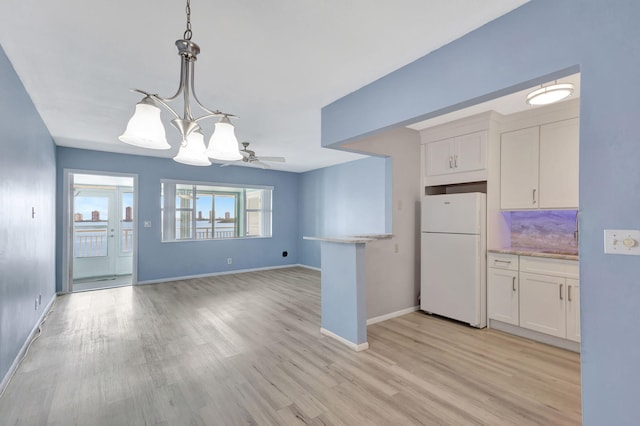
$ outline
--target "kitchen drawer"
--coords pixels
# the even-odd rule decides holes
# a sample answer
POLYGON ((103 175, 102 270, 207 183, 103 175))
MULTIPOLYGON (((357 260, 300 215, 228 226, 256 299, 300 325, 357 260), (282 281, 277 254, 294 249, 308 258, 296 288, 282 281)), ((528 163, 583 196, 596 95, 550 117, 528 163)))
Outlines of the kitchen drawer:
POLYGON ((555 259, 535 257, 525 256, 520 256, 520 272, 524 272, 570 278, 579 278, 579 261, 555 259))
POLYGON ((519 265, 518 255, 495 253, 488 253, 487 260, 487 266, 492 268, 505 269, 514 271, 518 271, 519 265))

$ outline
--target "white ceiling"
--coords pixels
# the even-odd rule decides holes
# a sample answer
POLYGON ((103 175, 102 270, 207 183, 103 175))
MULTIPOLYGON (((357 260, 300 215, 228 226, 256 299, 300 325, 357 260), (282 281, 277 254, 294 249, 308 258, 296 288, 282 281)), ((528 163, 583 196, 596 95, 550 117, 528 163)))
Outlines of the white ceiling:
MULTIPOLYGON (((458 110, 406 126, 407 127, 416 130, 420 130, 442 124, 473 115, 488 111, 494 111, 504 115, 508 115, 530 109, 544 107, 542 106, 532 106, 526 103, 526 96, 533 90, 542 86, 536 86, 482 103, 458 110)), ((580 74, 576 73, 560 79, 550 82, 544 83, 545 87, 548 83, 570 83, 574 85, 573 93, 562 101, 568 101, 580 97, 580 74)))
MULTIPOLYGON (((320 111, 321 107, 452 41, 522 4, 528 0, 408 0, 386 1, 292 0, 246 1, 191 0, 193 41, 199 44, 202 51, 196 64, 195 85, 199 99, 210 109, 220 109, 241 116, 235 124, 239 141, 249 141, 258 156, 286 156, 287 164, 271 163, 274 169, 300 172, 356 159, 360 155, 320 148, 320 111)), ((167 151, 153 151, 132 147, 117 141, 140 97, 128 89, 138 88, 170 97, 178 87, 179 57, 173 42, 182 37, 185 27, 185 1, 175 0, 42 1, 32 0, 3 0, 0 18, 0 42, 25 86, 57 145, 124 153, 171 157, 177 152, 177 132, 169 126, 166 133, 174 149, 167 151)), ((210 134, 214 121, 202 123, 206 134, 210 134)))

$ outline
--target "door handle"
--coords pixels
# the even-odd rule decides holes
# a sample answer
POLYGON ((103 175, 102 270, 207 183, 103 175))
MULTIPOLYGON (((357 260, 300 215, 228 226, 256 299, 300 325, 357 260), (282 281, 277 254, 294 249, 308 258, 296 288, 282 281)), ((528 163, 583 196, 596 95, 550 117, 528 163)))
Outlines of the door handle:
POLYGON ((568 301, 570 302, 572 301, 571 294, 571 290, 572 286, 570 285, 568 285, 568 301))
POLYGON ((515 293, 516 289, 515 285, 516 279, 516 278, 514 275, 512 278, 512 289, 515 293))
POLYGON ((533 189, 532 192, 532 204, 536 204, 536 189, 533 189))
POLYGON ((449 168, 453 168, 453 157, 451 156, 449 156, 449 168))
POLYGON ((560 300, 563 300, 563 284, 560 284, 559 289, 559 296, 560 300))
POLYGON ((456 155, 458 154, 454 155, 454 167, 457 168, 458 166, 458 161, 457 163, 458 155, 456 155))

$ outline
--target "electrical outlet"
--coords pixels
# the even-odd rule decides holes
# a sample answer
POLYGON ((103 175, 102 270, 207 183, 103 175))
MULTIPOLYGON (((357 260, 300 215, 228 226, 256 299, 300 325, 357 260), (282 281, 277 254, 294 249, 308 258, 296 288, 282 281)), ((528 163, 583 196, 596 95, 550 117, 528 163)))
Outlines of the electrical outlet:
POLYGON ((394 253, 398 253, 399 251, 399 247, 398 243, 395 243, 394 246, 394 253))
POLYGON ((232 263, 232 258, 227 258, 227 264, 231 265, 232 263))

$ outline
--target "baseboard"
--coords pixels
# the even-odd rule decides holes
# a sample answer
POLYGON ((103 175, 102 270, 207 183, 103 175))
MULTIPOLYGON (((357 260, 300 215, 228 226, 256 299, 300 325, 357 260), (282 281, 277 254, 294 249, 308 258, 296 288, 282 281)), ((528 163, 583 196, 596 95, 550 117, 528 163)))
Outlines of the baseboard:
POLYGON ((418 311, 421 308, 418 306, 408 308, 404 309, 387 314, 368 319, 366 323, 368 325, 370 325, 384 321, 418 311))
POLYGON ((320 333, 324 335, 332 338, 340 342, 357 352, 365 350, 369 348, 368 342, 366 342, 359 344, 354 343, 328 330, 321 328, 320 333))
POLYGON ((580 353, 580 343, 534 331, 498 321, 490 319, 488 324, 490 328, 539 342, 571 351, 580 353))
POLYGON ((30 344, 33 339, 38 331, 39 327, 51 308, 57 296, 55 293, 49 302, 43 310, 41 315, 19 351, 12 364, 0 383, 0 394, 2 394, 8 385, 10 380, 18 367, 30 344))
POLYGON ((193 275, 174 277, 152 280, 139 281, 132 285, 143 285, 184 280, 199 278, 204 278, 218 276, 237 274, 270 270, 291 268, 296 267, 305 267, 304 265, 296 264, 291 264, 287 265, 283 265, 246 269, 242 269, 210 273, 193 275))
POLYGON ((298 264, 294 266, 296 266, 316 271, 321 272, 321 268, 317 268, 312 266, 302 264, 298 264))

